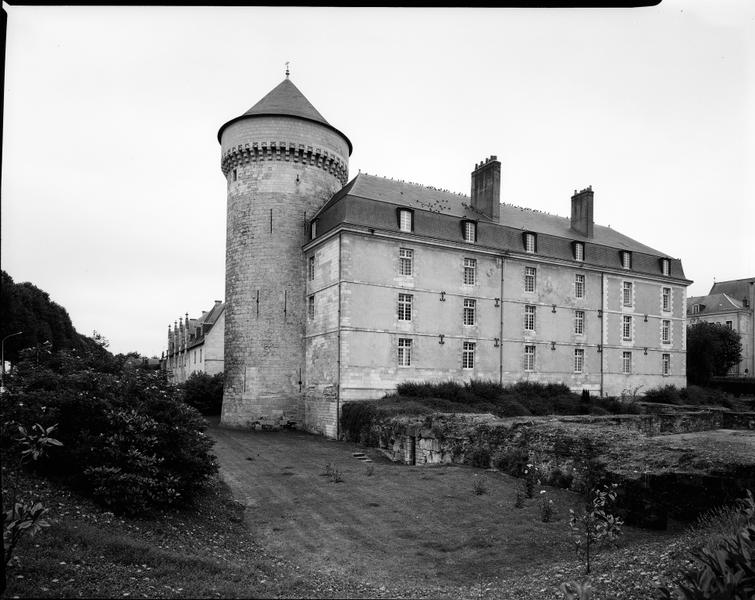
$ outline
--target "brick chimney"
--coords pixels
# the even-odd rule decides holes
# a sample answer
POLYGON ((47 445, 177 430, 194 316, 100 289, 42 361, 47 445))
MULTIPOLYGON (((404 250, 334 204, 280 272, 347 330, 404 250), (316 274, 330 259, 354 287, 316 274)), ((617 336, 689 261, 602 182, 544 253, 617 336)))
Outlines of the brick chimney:
POLYGON ((494 154, 491 157, 476 165, 474 170, 471 175, 471 204, 473 208, 491 218, 497 222, 500 216, 500 183, 501 163, 494 154))
POLYGON ((594 194, 590 185, 577 193, 576 189, 571 199, 571 228, 583 235, 589 238, 593 238, 594 229, 593 206, 593 200, 594 194))

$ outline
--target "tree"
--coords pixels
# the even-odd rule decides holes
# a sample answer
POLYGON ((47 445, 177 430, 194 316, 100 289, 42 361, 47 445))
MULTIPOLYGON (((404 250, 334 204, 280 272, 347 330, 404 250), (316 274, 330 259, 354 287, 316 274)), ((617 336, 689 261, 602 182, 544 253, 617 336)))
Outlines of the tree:
POLYGON ((699 322, 687 327, 687 377, 689 383, 699 385, 707 385, 712 377, 726 375, 729 369, 741 361, 742 353, 742 347, 740 334, 724 325, 706 322, 699 322))

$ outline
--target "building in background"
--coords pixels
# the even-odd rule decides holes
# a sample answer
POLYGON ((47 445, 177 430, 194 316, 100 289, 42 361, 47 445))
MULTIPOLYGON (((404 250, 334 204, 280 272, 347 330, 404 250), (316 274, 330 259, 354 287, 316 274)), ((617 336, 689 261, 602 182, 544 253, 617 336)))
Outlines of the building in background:
POLYGON ((742 360, 728 371, 730 376, 752 376, 755 372, 755 320, 754 316, 755 300, 755 277, 714 283, 707 296, 688 297, 687 302, 687 316, 690 324, 701 321, 716 323, 727 326, 740 334, 742 345, 742 360))
POLYGON ((225 379, 222 423, 234 426, 295 426, 337 437, 341 402, 383 397, 403 381, 491 379, 506 384, 524 380, 563 383, 575 390, 610 396, 668 384, 686 386, 686 280, 680 261, 593 221, 594 190, 574 191, 568 218, 500 203, 501 163, 493 156, 476 165, 471 175, 471 196, 361 173, 348 182, 351 141, 321 116, 288 77, 250 110, 220 127, 221 167, 227 182, 227 205, 225 379))
POLYGON ((203 311, 199 318, 190 319, 187 312, 184 318, 174 322, 173 326, 168 326, 168 341, 167 350, 162 361, 162 367, 167 371, 169 380, 173 383, 183 383, 192 373, 199 372, 213 375, 224 371, 224 347, 225 303, 216 299, 214 306, 208 311, 203 311))

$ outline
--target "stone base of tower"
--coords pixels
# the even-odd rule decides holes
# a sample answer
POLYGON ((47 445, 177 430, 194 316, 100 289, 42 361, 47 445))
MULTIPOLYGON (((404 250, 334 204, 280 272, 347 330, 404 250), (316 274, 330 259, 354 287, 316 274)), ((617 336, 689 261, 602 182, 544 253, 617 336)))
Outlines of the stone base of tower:
POLYGON ((220 424, 224 426, 254 430, 302 429, 304 425, 302 399, 299 395, 292 397, 268 396, 251 396, 231 397, 227 394, 224 395, 220 424))

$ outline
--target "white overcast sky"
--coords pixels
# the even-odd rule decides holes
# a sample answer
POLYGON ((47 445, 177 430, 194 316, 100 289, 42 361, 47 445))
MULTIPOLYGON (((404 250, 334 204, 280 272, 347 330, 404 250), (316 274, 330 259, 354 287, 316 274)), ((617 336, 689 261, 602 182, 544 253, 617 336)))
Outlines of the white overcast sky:
POLYGON ((285 61, 291 61, 291 79, 326 119, 352 139, 350 178, 360 170, 468 194, 473 165, 493 153, 502 161, 502 201, 568 217, 572 191, 591 185, 595 192, 595 220, 682 260, 692 295, 706 294, 714 280, 755 277, 755 3, 749 0, 664 0, 660 6, 635 9, 468 9, 201 7, 4 7, 8 14, 2 173, 2 266, 16 282, 31 281, 67 309, 79 333, 97 330, 111 340, 111 351, 159 355, 166 345, 167 325, 187 312, 194 318, 224 296, 226 184, 221 172, 217 128, 247 110, 284 78, 285 61))

